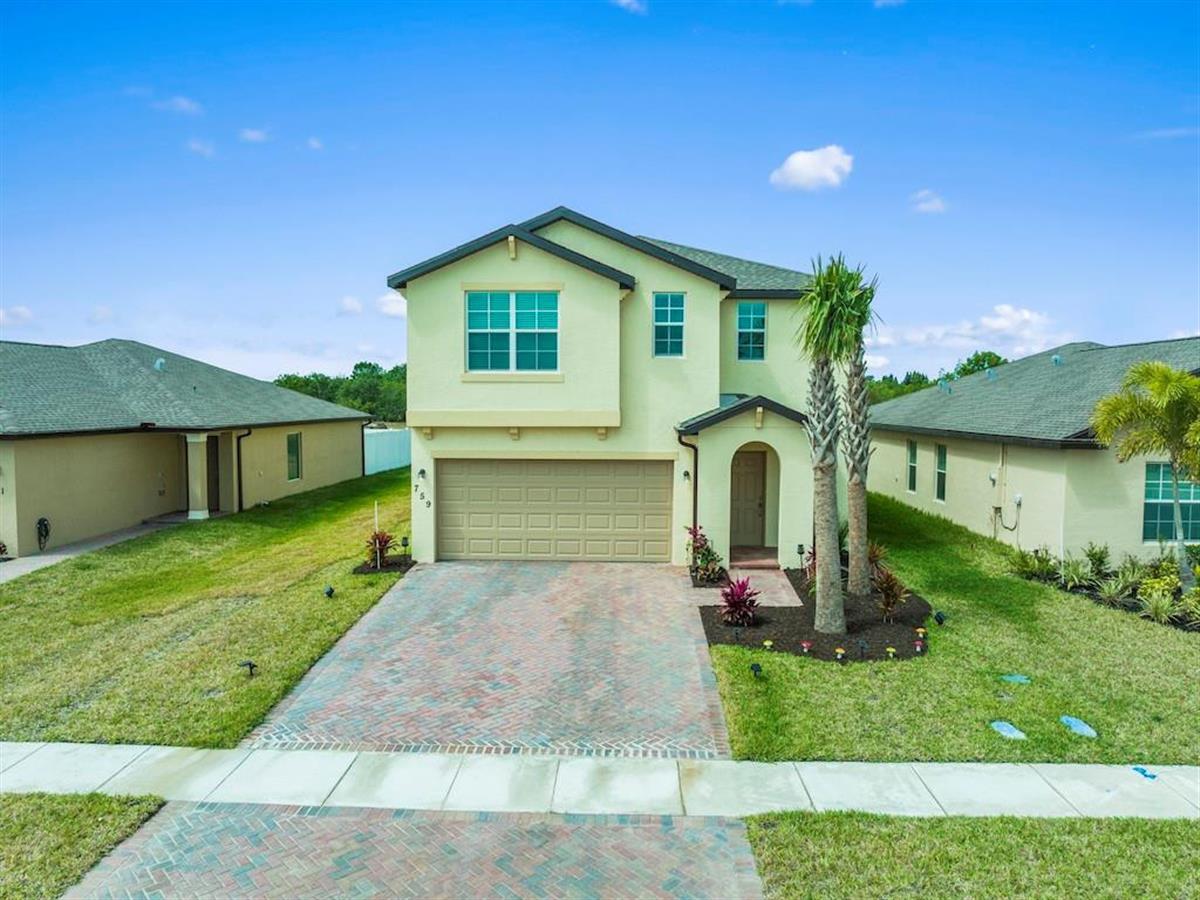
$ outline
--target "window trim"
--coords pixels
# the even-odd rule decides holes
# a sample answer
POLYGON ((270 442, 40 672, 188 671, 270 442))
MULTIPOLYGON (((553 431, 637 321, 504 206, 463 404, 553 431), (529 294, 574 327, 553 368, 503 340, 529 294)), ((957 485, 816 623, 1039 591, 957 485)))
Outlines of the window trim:
POLYGON ((766 300, 747 299, 738 301, 734 311, 735 323, 735 358, 736 362, 765 363, 767 359, 767 323, 769 306, 766 300), (762 334, 762 356, 758 358, 746 357, 741 357, 741 345, 740 336, 744 334, 762 334), (762 329, 752 328, 742 329, 741 324, 741 307, 753 305, 762 306, 762 329))
POLYGON ((935 486, 934 498, 935 502, 942 503, 946 502, 948 478, 947 472, 948 468, 948 448, 946 444, 935 444, 935 486))
POLYGON ((557 288, 538 288, 522 287, 491 289, 483 287, 473 287, 463 290, 463 375, 486 380, 488 376, 538 375, 547 376, 561 376, 562 344, 561 340, 562 318, 561 290, 557 288), (552 369, 521 369, 517 367, 517 336, 523 334, 550 334, 555 334, 555 358, 556 366, 552 369), (471 294, 507 294, 509 319, 507 330, 489 327, 472 330, 470 324, 470 308, 469 303, 471 294), (517 328, 517 295, 522 293, 545 294, 554 294, 556 326, 552 328, 517 328), (470 335, 474 334, 508 334, 508 367, 503 369, 495 368, 470 368, 470 335))
POLYGON ((653 291, 651 297, 651 328, 650 333, 652 358, 671 359, 686 359, 686 341, 687 293, 682 291, 653 291), (680 329, 680 350, 679 354, 665 353, 661 354, 657 352, 657 328, 660 324, 665 327, 678 325, 680 329), (680 323, 667 322, 661 323, 657 322, 658 299, 661 295, 662 297, 679 296, 682 301, 682 317, 680 323))
POLYGON ((914 440, 906 440, 906 493, 917 494, 918 476, 918 443, 914 440))
MULTIPOLYGON (((1143 484, 1142 499, 1143 503, 1141 533, 1143 546, 1154 546, 1164 542, 1174 543, 1177 539, 1174 535, 1173 493, 1171 489, 1171 464, 1169 460, 1146 460, 1143 470, 1143 484), (1171 536, 1146 537, 1146 507, 1148 503, 1160 504, 1169 508, 1170 514, 1169 521, 1171 536), (1146 497, 1146 487, 1150 482, 1148 478, 1150 466, 1158 466, 1168 474, 1165 481, 1161 477, 1154 482, 1164 486, 1166 495, 1152 499, 1146 497)), ((1181 478, 1180 483, 1181 495, 1186 485, 1193 496, 1180 498, 1181 508, 1189 508, 1193 510, 1193 523, 1184 522, 1186 536, 1188 525, 1200 522, 1200 482, 1181 478)), ((1184 544, 1200 544, 1200 533, 1195 537, 1184 537, 1184 544)), ((1161 520, 1155 523, 1161 525, 1161 520)))
POLYGON ((285 441, 285 472, 287 482, 293 482, 303 480, 303 454, 302 431, 286 432, 285 441), (293 478, 291 474, 291 437, 296 437, 296 474, 293 478))

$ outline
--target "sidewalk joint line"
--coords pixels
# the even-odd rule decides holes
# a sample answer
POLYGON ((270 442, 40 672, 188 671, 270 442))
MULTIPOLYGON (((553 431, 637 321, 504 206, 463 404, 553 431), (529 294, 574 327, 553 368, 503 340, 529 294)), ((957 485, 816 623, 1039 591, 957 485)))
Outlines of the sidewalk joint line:
POLYGON ((943 816, 949 816, 938 797, 925 781, 913 763, 906 764, 909 769, 915 776, 930 796, 935 802, 943 816))
POLYGON ((97 786, 94 790, 98 791, 119 775, 126 769, 150 750, 152 745, 143 745, 142 749, 97 786))
POLYGON ((1027 763, 1025 766, 1035 772, 1041 780, 1049 786, 1051 790, 1065 802, 1069 808, 1075 812, 1078 817, 1086 817, 1084 813, 1080 810, 1060 791, 1057 788, 1040 770, 1035 764, 1027 763))
POLYGON ((329 799, 343 780, 350 770, 360 757, 360 753, 356 751, 347 766, 335 781, 328 792, 319 804, 319 808, 324 808, 329 799))
POLYGON ((209 797, 219 789, 250 757, 254 751, 252 748, 246 748, 240 747, 234 749, 243 749, 246 751, 242 757, 213 787, 208 793, 206 793, 200 802, 207 802, 209 797))

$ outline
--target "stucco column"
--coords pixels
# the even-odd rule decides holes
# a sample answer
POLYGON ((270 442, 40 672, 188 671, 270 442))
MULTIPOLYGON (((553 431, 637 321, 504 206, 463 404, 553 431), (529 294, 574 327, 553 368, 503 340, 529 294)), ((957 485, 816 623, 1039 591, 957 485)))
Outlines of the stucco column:
POLYGON ((207 519, 210 515, 208 502, 207 433, 186 433, 188 492, 188 518, 194 520, 207 519))

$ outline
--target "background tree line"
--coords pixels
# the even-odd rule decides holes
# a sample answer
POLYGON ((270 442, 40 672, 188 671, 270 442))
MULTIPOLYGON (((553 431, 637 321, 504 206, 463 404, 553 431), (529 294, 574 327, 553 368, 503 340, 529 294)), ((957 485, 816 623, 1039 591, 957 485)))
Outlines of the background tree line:
POLYGON ((406 419, 407 375, 406 363, 385 370, 380 364, 364 361, 356 364, 349 376, 333 376, 320 373, 281 375, 274 380, 274 384, 317 398, 363 411, 381 420, 398 422, 406 419))
POLYGON ((901 379, 891 374, 880 377, 868 376, 868 388, 871 405, 911 393, 934 384, 940 378, 958 378, 991 368, 995 368, 1006 363, 1007 359, 990 350, 980 350, 961 361, 949 372, 940 372, 937 377, 932 378, 919 371, 909 371, 901 379))

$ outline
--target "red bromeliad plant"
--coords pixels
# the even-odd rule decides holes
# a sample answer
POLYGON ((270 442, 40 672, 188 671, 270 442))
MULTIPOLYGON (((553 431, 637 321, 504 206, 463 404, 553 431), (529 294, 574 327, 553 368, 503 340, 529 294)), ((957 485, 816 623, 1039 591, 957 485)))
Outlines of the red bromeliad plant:
POLYGON ((722 606, 721 610, 722 618, 725 624, 735 626, 749 626, 754 624, 755 620, 759 591, 752 589, 748 578, 731 580, 721 591, 722 606))
POLYGON ((873 579, 875 589, 877 593, 877 602, 884 621, 893 622, 897 609, 909 598, 909 591, 897 576, 891 571, 880 566, 875 572, 873 579))
POLYGON ((394 537, 388 532, 380 530, 372 533, 367 542, 367 562, 371 565, 380 566, 386 562, 389 550, 394 542, 394 537))

